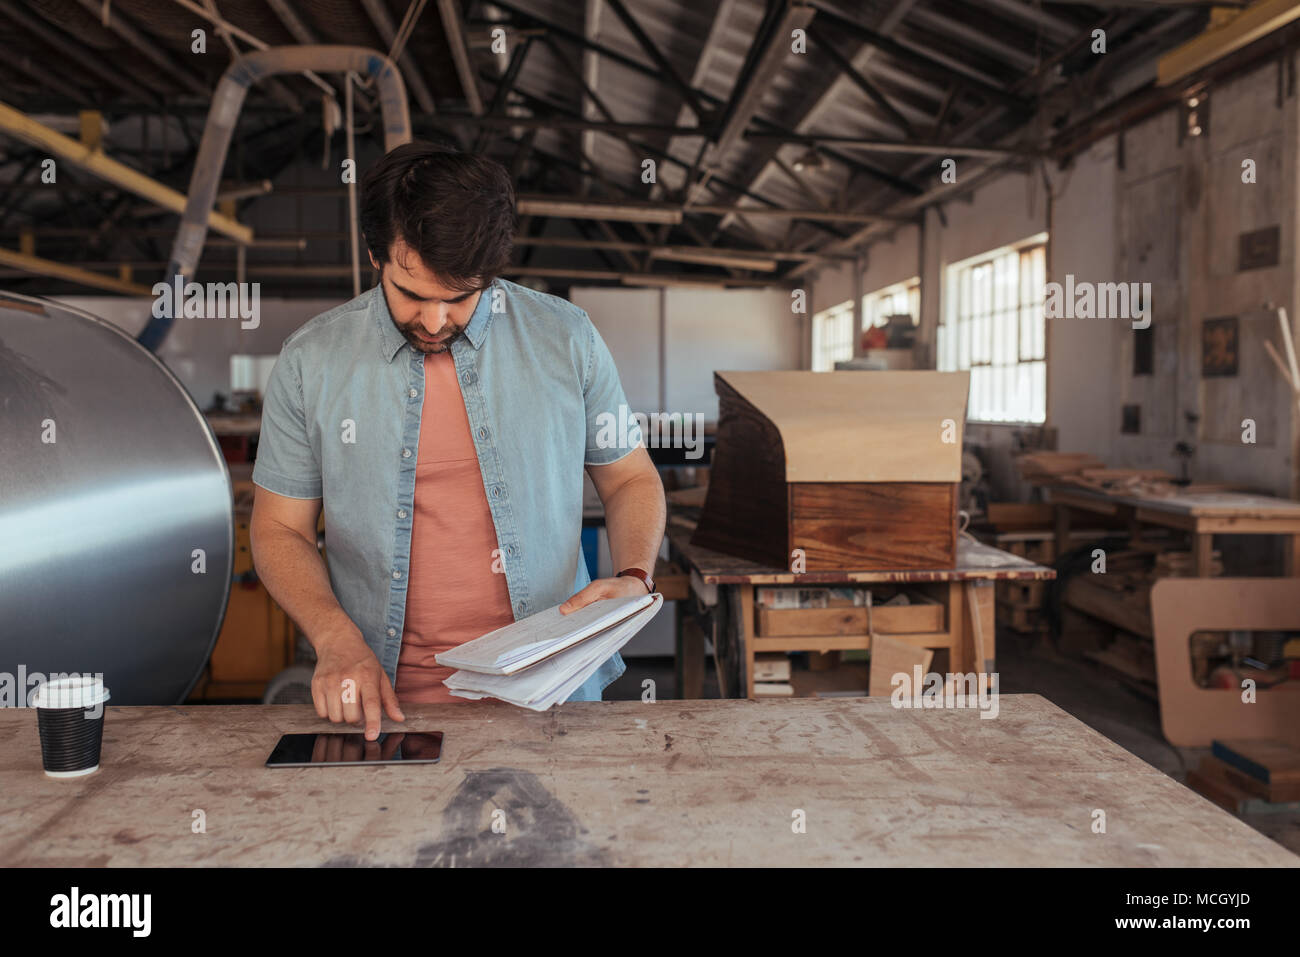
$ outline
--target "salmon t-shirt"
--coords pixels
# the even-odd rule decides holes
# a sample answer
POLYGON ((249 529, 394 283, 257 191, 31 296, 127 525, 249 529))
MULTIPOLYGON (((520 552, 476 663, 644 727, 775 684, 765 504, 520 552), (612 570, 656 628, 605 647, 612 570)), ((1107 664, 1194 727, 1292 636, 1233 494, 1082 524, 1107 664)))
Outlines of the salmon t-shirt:
POLYGON ((495 552, 498 544, 452 356, 449 351, 424 357, 425 384, 419 437, 406 611, 394 689, 402 703, 470 702, 450 694, 441 682, 455 670, 436 664, 435 655, 514 621, 505 575, 492 569, 502 567, 495 552))

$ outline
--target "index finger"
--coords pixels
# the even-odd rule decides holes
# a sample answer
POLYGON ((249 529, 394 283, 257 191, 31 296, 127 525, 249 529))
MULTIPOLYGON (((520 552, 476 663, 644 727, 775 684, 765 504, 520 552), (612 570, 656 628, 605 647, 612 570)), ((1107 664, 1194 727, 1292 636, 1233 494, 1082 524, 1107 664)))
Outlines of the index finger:
POLYGON ((595 600, 597 596, 592 593, 595 587, 594 581, 576 593, 559 606, 562 614, 568 614, 581 608, 595 600))
POLYGON ((382 710, 381 692, 377 681, 371 681, 365 685, 361 702, 364 716, 365 728, 365 737, 367 741, 373 741, 377 739, 381 728, 382 710))

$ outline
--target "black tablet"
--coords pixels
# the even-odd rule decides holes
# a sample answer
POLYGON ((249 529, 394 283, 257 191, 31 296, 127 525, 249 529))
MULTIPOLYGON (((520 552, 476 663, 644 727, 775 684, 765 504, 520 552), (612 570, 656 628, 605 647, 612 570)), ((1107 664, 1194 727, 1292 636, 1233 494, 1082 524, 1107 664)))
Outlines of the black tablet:
POLYGON ((440 760, 443 732, 382 732, 375 741, 367 741, 362 733, 330 732, 284 734, 267 760, 266 767, 294 767, 436 763, 440 760))

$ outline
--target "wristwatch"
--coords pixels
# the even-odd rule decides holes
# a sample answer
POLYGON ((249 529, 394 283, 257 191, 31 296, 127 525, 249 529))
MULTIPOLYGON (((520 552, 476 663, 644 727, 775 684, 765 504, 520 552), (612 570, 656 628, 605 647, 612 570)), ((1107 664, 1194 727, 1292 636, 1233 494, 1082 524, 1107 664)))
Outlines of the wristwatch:
POLYGON ((615 577, 621 577, 625 576, 634 577, 640 580, 646 587, 649 593, 654 593, 654 581, 648 573, 639 567, 632 567, 618 572, 615 577))

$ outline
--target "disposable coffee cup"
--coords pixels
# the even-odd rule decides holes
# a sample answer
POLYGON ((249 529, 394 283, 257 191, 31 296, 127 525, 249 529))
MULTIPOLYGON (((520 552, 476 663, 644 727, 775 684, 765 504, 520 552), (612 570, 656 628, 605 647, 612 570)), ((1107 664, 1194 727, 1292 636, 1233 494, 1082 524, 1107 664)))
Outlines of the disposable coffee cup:
POLYGON ((37 712, 44 770, 48 776, 60 778, 84 776, 95 772, 99 766, 105 710, 103 704, 109 700, 109 691, 98 676, 82 676, 58 679, 40 684, 30 702, 37 712))

